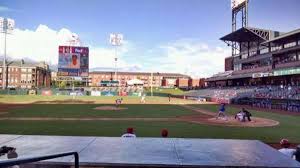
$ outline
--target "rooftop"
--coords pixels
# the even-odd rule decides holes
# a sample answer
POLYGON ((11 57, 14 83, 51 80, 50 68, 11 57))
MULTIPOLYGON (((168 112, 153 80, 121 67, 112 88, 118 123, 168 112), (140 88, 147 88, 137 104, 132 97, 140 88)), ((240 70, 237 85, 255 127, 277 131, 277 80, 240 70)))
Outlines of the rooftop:
MULTIPOLYGON (((270 33, 274 33, 278 31, 276 31, 268 30, 256 28, 250 27, 243 27, 221 38, 219 39, 223 41, 238 42, 242 42, 259 41, 257 40, 264 41, 269 40, 270 36, 270 33)), ((279 32, 276 34, 280 34, 279 32)))
MULTIPOLYGON (((44 62, 32 62, 21 60, 16 60, 14 61, 7 61, 7 66, 11 66, 24 67, 37 67, 46 68, 44 67, 49 65, 44 62)), ((3 63, 3 61, 0 61, 0 67, 2 67, 3 63)))
MULTIPOLYGON (((190 78, 190 76, 182 74, 176 73, 166 73, 154 72, 153 75, 156 76, 158 75, 166 77, 185 77, 190 78)), ((151 75, 151 72, 117 72, 117 74, 122 75, 151 75)), ((90 74, 113 74, 116 72, 112 71, 94 71, 90 72, 90 74)))
POLYGON ((300 29, 298 29, 282 34, 279 36, 265 42, 264 41, 264 45, 266 43, 280 43, 288 41, 291 39, 298 38, 300 38, 300 29))

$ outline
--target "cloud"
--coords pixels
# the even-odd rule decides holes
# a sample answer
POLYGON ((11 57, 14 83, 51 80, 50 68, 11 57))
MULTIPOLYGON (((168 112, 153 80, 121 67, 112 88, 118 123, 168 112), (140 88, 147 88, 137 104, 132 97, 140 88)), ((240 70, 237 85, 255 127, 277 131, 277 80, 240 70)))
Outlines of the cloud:
MULTIPOLYGON (((69 45, 71 40, 79 38, 77 34, 65 28, 63 28, 57 31, 52 29, 45 25, 39 25, 36 30, 20 29, 15 29, 12 35, 7 35, 7 55, 12 59, 21 59, 28 58, 35 61, 45 61, 52 64, 58 64, 58 45, 69 45)), ((92 68, 101 66, 104 67, 114 67, 115 50, 111 47, 106 47, 90 46, 88 44, 90 51, 90 67, 92 68)), ((129 52, 129 49, 133 47, 132 43, 125 41, 123 46, 119 47, 117 51, 118 55, 121 56, 125 53, 129 52)), ((119 57, 118 62, 118 66, 125 66, 129 67, 129 65, 119 57)), ((0 40, 0 55, 2 56, 4 53, 3 49, 4 44, 3 40, 0 40)), ((3 39, 3 34, 1 34, 0 39, 3 39)), ((79 43, 75 44, 79 46, 79 43)))
POLYGON ((19 10, 14 9, 4 6, 0 6, 0 12, 18 12, 19 10))
POLYGON ((3 6, 0 6, 0 12, 6 12, 11 11, 11 9, 7 7, 3 6))
POLYGON ((160 65, 159 67, 160 71, 183 73, 189 75, 193 77, 208 77, 216 73, 224 71, 224 58, 230 55, 230 50, 225 48, 217 47, 212 47, 196 39, 181 39, 176 41, 165 44, 160 46, 156 49, 152 49, 150 53, 153 53, 153 50, 157 50, 156 53, 163 53, 158 57, 153 57, 151 61, 154 63, 159 61, 160 65))
MULTIPOLYGON (((208 77, 216 73, 224 71, 224 58, 230 55, 230 49, 219 47, 212 47, 202 42, 198 39, 186 38, 155 46, 148 50, 144 50, 142 45, 139 49, 135 44, 130 41, 124 41, 124 44, 117 49, 118 63, 118 69, 121 71, 148 71, 180 73, 186 74, 195 77, 208 77), (137 59, 140 57, 144 59, 137 59)), ((45 25, 39 25, 35 30, 21 29, 15 29, 12 35, 7 35, 7 55, 12 59, 22 59, 27 58, 36 61, 45 61, 54 65, 58 64, 58 45, 68 45, 70 40, 80 37, 77 34, 68 29, 64 28, 57 30, 52 29, 45 25)), ((86 44, 90 50, 90 67, 92 70, 103 69, 114 69, 115 63, 115 49, 111 46, 95 46, 86 44)), ((0 56, 3 56, 3 33, 0 36, 0 56)))

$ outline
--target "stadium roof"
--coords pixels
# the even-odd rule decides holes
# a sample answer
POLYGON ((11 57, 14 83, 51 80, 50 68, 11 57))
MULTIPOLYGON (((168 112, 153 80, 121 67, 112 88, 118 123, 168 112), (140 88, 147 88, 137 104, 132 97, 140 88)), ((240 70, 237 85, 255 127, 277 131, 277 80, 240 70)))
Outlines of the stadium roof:
POLYGON ((221 76, 208 78, 205 80, 209 82, 214 81, 218 81, 227 80, 234 79, 247 78, 251 78, 253 73, 248 73, 244 74, 231 75, 227 76, 221 76))
POLYGON ((247 27, 243 27, 221 38, 219 39, 223 41, 237 42, 241 42, 256 41, 260 40, 261 41, 265 41, 269 39, 269 35, 271 31, 272 30, 267 30, 255 28, 247 27))
POLYGON ((294 39, 298 37, 299 39, 300 35, 300 29, 296 29, 296 30, 285 33, 279 36, 265 42, 262 44, 269 43, 280 43, 291 40, 292 39, 294 39))

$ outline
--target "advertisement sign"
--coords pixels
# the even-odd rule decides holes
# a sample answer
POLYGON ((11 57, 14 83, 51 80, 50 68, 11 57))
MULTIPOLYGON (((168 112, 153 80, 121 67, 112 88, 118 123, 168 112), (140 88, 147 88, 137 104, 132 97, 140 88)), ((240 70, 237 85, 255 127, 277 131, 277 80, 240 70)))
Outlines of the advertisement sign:
POLYGON ((252 76, 252 78, 259 78, 272 76, 274 75, 271 73, 253 73, 252 76))
POLYGON ((274 72, 274 76, 280 76, 287 75, 300 74, 300 68, 292 68, 294 69, 290 69, 276 70, 274 72))
POLYGON ((91 91, 91 96, 101 96, 101 92, 99 91, 91 91))
POLYGON ((59 46, 58 69, 58 76, 77 76, 86 77, 88 76, 89 62, 89 48, 87 47, 64 46, 59 46))

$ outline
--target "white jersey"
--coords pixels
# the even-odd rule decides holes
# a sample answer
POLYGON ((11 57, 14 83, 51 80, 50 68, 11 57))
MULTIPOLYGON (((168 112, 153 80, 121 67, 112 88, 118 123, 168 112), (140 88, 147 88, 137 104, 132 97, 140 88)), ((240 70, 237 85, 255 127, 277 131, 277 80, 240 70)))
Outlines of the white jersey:
POLYGON ((244 116, 242 113, 238 113, 237 116, 237 117, 241 122, 243 120, 244 116))
POLYGON ((295 149, 283 148, 278 150, 280 151, 278 152, 280 152, 291 158, 293 158, 293 154, 294 154, 296 150, 295 149))
POLYGON ((136 138, 136 135, 134 134, 127 133, 125 134, 124 134, 120 137, 127 138, 136 138))

